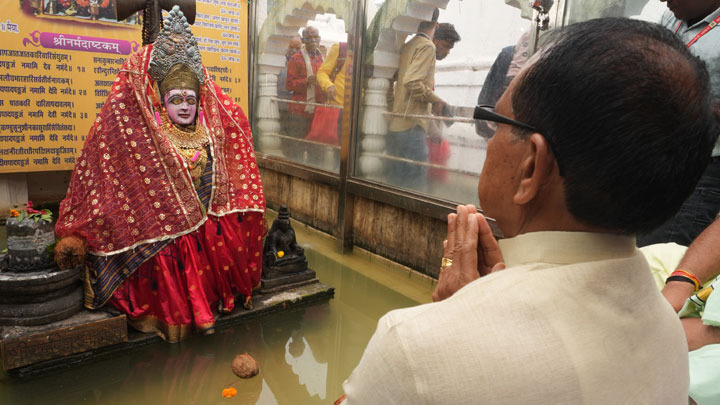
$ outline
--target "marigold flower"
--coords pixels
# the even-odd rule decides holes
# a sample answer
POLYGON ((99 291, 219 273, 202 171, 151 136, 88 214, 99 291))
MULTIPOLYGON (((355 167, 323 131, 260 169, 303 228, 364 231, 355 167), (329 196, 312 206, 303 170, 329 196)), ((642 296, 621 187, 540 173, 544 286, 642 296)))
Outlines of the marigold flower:
POLYGON ((226 398, 230 398, 234 397, 237 393, 237 391, 234 387, 230 387, 222 390, 222 396, 226 398))
POLYGON ((277 256, 280 258, 284 257, 285 254, 284 251, 281 250, 277 252, 277 256))
POLYGON ((10 214, 13 217, 17 217, 19 215, 19 211, 15 210, 16 209, 11 209, 10 214))

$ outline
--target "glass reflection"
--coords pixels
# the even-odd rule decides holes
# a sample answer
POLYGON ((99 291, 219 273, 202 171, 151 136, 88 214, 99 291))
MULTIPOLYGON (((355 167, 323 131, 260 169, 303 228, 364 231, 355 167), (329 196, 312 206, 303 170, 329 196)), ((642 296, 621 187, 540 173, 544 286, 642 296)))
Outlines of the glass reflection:
POLYGON ((428 194, 447 200, 477 203, 476 191, 477 179, 484 162, 487 139, 492 133, 492 128, 474 125, 472 110, 479 100, 485 104, 494 104, 512 79, 522 67, 530 54, 529 13, 516 2, 491 0, 480 2, 449 2, 433 23, 433 9, 405 1, 367 2, 369 26, 364 37, 365 85, 362 104, 359 142, 355 176, 410 190, 428 194), (433 51, 427 52, 419 44, 430 44, 433 51), (428 32, 427 24, 435 26, 428 32))
POLYGON ((293 2, 279 0, 267 5, 270 11, 259 30, 256 50, 258 54, 256 66, 257 75, 256 110, 254 128, 257 140, 257 149, 264 153, 337 173, 339 166, 340 127, 345 107, 346 89, 352 89, 352 78, 345 73, 352 69, 352 53, 348 48, 347 5, 342 9, 342 13, 323 13, 322 7, 314 8, 307 2, 300 8, 292 7, 293 2))
POLYGON ((628 17, 646 20, 648 21, 659 22, 665 5, 661 1, 648 0, 569 0, 567 4, 565 19, 566 24, 574 23, 594 18, 607 17, 628 17))

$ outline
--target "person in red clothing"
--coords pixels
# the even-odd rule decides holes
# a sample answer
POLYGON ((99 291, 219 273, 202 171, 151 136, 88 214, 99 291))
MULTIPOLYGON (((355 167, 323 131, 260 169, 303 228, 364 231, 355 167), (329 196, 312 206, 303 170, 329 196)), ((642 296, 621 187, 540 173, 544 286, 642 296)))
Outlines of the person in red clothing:
MULTIPOLYGON (((317 72, 323 62, 323 56, 319 50, 320 38, 318 29, 314 27, 306 27, 302 33, 302 44, 301 50, 292 55, 288 63, 287 77, 285 86, 287 90, 293 93, 291 100, 315 103, 324 103, 324 97, 316 77, 317 72)), ((288 136, 301 139, 305 137, 310 128, 315 110, 315 106, 300 104, 289 104, 290 117, 287 127, 289 131, 288 136)), ((301 142, 290 140, 284 140, 282 148, 284 156, 294 160, 302 160, 306 149, 301 142)))

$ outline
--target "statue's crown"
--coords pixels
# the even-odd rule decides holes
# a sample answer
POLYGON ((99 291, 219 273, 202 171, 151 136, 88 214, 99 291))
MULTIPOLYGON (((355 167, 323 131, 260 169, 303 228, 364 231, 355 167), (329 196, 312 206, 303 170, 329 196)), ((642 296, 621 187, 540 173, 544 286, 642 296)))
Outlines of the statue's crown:
POLYGON ((204 83, 205 78, 199 49, 186 18, 178 6, 174 6, 164 21, 164 25, 154 45, 148 71, 153 80, 158 83, 163 81, 173 66, 177 64, 183 64, 188 66, 197 78, 200 84, 204 83))

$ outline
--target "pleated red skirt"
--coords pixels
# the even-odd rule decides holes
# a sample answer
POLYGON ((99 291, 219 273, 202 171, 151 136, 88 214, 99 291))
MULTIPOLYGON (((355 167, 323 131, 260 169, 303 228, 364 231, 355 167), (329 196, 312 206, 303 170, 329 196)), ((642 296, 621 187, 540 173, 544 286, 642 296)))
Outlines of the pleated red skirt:
POLYGON ((201 332, 212 332, 217 313, 230 313, 239 299, 241 308, 244 301, 260 283, 262 264, 262 236, 265 228, 262 213, 247 212, 208 219, 200 228, 189 234, 181 236, 143 264, 115 291, 109 303, 127 315, 130 325, 143 332, 154 332, 171 342, 181 341, 195 330, 201 332))

